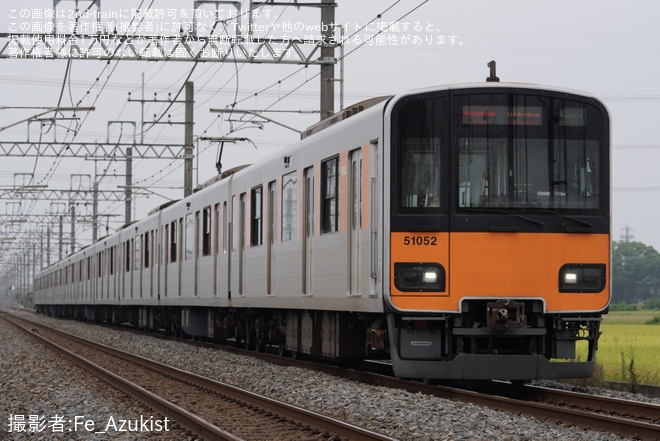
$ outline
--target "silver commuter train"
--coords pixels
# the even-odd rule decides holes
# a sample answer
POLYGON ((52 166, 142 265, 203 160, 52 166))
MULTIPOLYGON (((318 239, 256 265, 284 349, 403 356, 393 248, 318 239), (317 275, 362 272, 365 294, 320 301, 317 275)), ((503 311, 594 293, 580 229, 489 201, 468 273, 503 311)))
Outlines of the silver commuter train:
POLYGON ((609 119, 606 109, 594 98, 562 90, 515 84, 490 83, 429 88, 366 101, 310 128, 297 143, 257 163, 225 172, 185 199, 156 208, 144 219, 126 226, 42 271, 35 279, 35 305, 38 312, 220 340, 233 340, 256 350, 274 344, 280 351, 331 357, 388 357, 400 377, 468 379, 515 379, 586 377, 593 371, 601 315, 609 304, 609 119), (586 341, 586 356, 576 355, 579 340, 586 341))

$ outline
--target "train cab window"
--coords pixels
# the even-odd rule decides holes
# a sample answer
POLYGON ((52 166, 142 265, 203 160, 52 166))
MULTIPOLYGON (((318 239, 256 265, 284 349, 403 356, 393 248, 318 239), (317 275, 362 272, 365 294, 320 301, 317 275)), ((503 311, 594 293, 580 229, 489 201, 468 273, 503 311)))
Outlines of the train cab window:
POLYGON ((465 209, 510 209, 591 210, 599 208, 603 164, 600 153, 603 149, 603 115, 595 107, 584 103, 548 96, 503 94, 479 94, 458 96, 455 105, 460 114, 456 121, 455 132, 458 136, 458 207, 465 209))
POLYGON ((330 159, 323 161, 321 165, 321 221, 321 232, 326 233, 338 231, 339 223, 339 201, 338 180, 339 158, 335 157, 330 159))
POLYGON ((251 213, 250 224, 251 231, 250 242, 251 246, 260 246, 263 242, 263 187, 259 186, 252 189, 251 194, 251 213))
POLYGON ((441 150, 446 131, 445 100, 443 96, 425 98, 412 97, 401 102, 393 112, 393 153, 392 170, 395 181, 395 199, 393 203, 395 211, 400 214, 428 214, 439 213, 442 205, 442 183, 446 178, 441 171, 443 150, 441 150))
POLYGON ((296 230, 297 224, 297 172, 294 171, 282 177, 282 220, 281 224, 282 232, 282 241, 296 240, 297 236, 296 230))

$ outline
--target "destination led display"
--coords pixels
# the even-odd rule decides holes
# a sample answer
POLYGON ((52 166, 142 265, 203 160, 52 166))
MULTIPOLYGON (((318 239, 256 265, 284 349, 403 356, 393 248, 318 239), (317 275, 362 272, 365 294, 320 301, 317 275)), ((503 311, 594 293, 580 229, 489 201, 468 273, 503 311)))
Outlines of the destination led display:
POLYGON ((503 106, 464 105, 462 111, 462 116, 463 124, 484 125, 523 125, 540 126, 543 122, 543 115, 541 106, 519 106, 515 107, 503 106))
MULTIPOLYGON (((514 125, 539 126, 543 124, 543 108, 540 106, 519 106, 515 107, 503 106, 471 105, 464 105, 462 109, 462 120, 463 124, 481 125, 514 125)), ((586 122, 584 107, 564 107, 559 109, 554 120, 558 122, 560 126, 575 127, 584 127, 586 122)))

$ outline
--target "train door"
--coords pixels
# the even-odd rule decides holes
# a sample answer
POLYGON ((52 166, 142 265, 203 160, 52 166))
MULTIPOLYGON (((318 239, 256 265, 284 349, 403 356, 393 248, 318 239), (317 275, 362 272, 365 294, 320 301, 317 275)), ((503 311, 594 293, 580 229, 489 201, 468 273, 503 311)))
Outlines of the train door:
POLYGON ((106 255, 105 250, 98 253, 99 261, 99 276, 98 280, 99 286, 99 292, 98 297, 94 297, 95 300, 104 298, 104 289, 106 261, 106 255))
POLYGON ((312 255, 314 228, 314 182, 313 167, 309 167, 304 170, 304 185, 303 192, 304 196, 303 221, 303 294, 312 294, 312 278, 313 266, 312 255))
POLYGON ((221 232, 220 225, 221 217, 220 215, 221 205, 218 203, 214 205, 212 225, 213 231, 213 245, 212 249, 213 257, 213 295, 215 298, 218 294, 218 288, 217 284, 218 278, 218 270, 217 266, 218 262, 218 255, 220 251, 220 230, 221 232))
POLYGON ((163 227, 163 232, 162 243, 164 256, 163 257, 163 268, 162 266, 163 280, 162 284, 163 292, 163 297, 167 297, 168 293, 168 270, 170 259, 170 232, 169 225, 167 224, 163 227))
POLYGON ((202 239, 202 234, 200 226, 200 211, 196 211, 195 214, 193 232, 193 256, 192 254, 194 269, 194 295, 195 297, 199 296, 198 286, 199 282, 199 261, 202 254, 202 249, 203 247, 200 242, 202 239))
POLYGON ((234 223, 234 217, 236 201, 236 196, 232 196, 232 200, 231 204, 230 211, 226 216, 227 248, 227 286, 228 298, 231 299, 231 291, 232 269, 232 256, 234 249, 234 223))
POLYGON ((268 218, 266 222, 267 234, 266 240, 267 248, 267 294, 271 296, 274 292, 273 279, 274 281, 274 267, 273 263, 274 259, 274 249, 276 225, 276 182, 274 180, 268 184, 267 214, 268 218))
POLYGON ((139 244, 136 243, 135 238, 131 238, 129 241, 129 246, 128 250, 129 254, 129 265, 128 269, 129 273, 129 297, 132 298, 134 297, 134 278, 135 252, 136 246, 139 247, 139 244))
POLYGON ((362 158, 361 149, 353 150, 349 155, 349 255, 349 294, 360 294, 360 274, 361 270, 360 257, 360 246, 362 207, 362 158))
POLYGON ((239 269, 238 267, 239 285, 238 289, 239 291, 239 295, 244 295, 245 271, 246 267, 245 262, 246 253, 245 252, 245 238, 246 200, 246 193, 240 194, 239 209, 238 232, 239 238, 239 257, 238 261, 239 269))
POLYGON ((369 174, 370 178, 369 183, 370 187, 366 198, 370 203, 369 225, 370 233, 370 280, 369 295, 376 294, 378 277, 378 258, 379 220, 378 216, 379 210, 379 203, 378 176, 378 140, 372 140, 368 156, 365 160, 365 169, 369 170, 369 174))
POLYGON ((183 254, 185 251, 183 239, 184 235, 184 220, 182 216, 178 222, 178 236, 177 238, 179 245, 177 248, 177 260, 178 264, 176 277, 178 290, 177 294, 180 298, 182 295, 183 265, 184 256, 183 254))
POLYGON ((135 237, 135 249, 134 268, 134 272, 133 283, 135 287, 135 297, 139 297, 142 298, 142 253, 142 243, 143 235, 139 235, 135 237))
POLYGON ((151 230, 149 234, 150 235, 149 246, 149 256, 150 264, 149 287, 149 297, 153 299, 154 287, 154 273, 156 273, 158 264, 157 257, 157 245, 158 235, 157 230, 151 230))

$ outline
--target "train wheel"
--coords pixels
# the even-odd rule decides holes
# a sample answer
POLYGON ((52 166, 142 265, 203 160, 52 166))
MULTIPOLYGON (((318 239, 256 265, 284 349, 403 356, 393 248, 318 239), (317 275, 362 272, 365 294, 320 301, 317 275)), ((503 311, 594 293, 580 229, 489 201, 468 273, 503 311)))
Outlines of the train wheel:
POLYGON ((258 352, 264 352, 266 344, 264 339, 260 338, 258 338, 257 340, 256 338, 255 351, 258 352))

